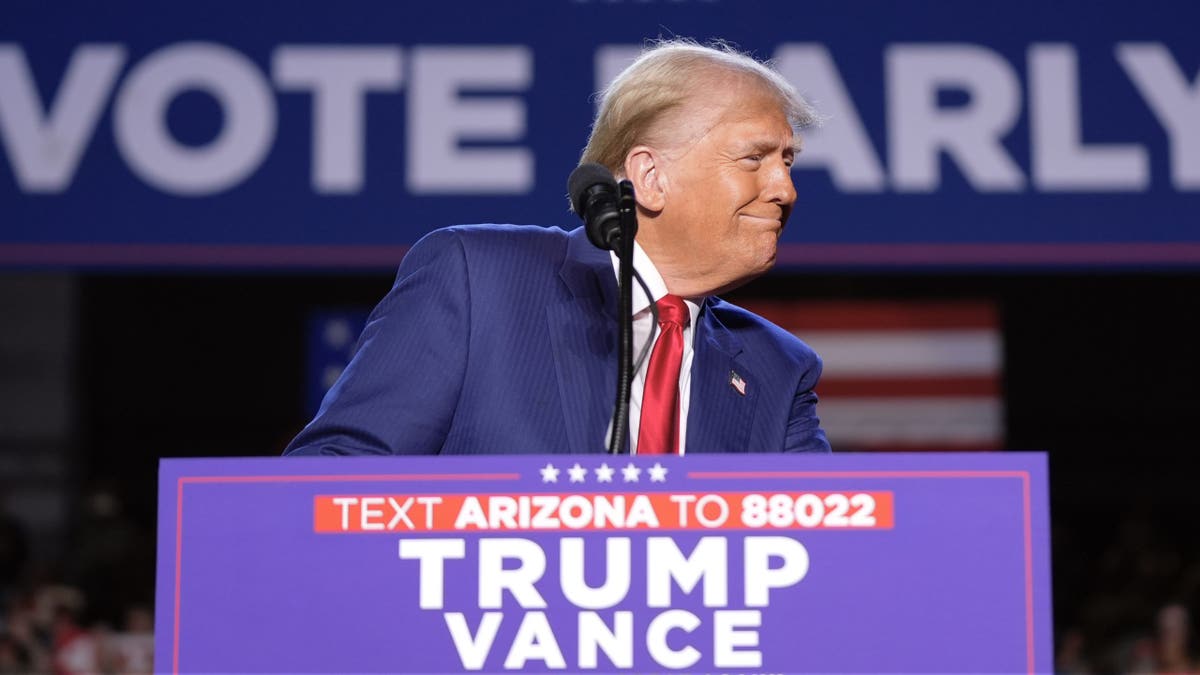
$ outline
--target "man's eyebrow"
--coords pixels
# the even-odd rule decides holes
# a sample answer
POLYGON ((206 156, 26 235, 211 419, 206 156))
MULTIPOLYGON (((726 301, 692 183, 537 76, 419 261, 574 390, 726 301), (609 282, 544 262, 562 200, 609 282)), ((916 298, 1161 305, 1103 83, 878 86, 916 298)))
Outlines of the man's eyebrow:
MULTIPOLYGON (((773 152, 780 149, 780 142, 776 139, 763 138, 759 139, 749 138, 744 140, 738 146, 738 151, 745 152, 764 153, 773 152)), ((790 150, 794 152, 799 150, 799 140, 794 138, 791 144, 782 146, 785 152, 790 150)))

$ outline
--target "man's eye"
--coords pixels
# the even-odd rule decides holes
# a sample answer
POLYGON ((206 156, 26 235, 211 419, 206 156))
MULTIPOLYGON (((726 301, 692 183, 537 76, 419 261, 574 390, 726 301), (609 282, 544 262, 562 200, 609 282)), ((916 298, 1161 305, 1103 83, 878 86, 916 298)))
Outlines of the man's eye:
POLYGON ((750 155, 742 158, 742 161, 758 164, 762 161, 763 157, 762 155, 756 155, 750 155))

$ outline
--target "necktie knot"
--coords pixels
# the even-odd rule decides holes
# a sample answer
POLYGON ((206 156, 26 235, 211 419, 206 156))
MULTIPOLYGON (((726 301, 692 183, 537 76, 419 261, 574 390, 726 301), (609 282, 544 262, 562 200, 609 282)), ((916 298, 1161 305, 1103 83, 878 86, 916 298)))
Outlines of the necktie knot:
POLYGON ((659 321, 660 325, 669 323, 684 327, 690 322, 690 313, 683 299, 679 296, 667 294, 656 303, 658 311, 659 321))

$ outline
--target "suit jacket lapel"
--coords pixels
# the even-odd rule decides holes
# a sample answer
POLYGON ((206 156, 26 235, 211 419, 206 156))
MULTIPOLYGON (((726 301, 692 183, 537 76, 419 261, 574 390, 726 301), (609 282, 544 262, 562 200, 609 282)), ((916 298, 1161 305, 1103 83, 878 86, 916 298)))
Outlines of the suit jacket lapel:
POLYGON ((748 371, 741 356, 742 348, 741 341, 715 318, 710 309, 716 300, 709 298, 699 316, 692 368, 691 396, 688 417, 687 452, 727 453, 748 451, 749 434, 758 390, 753 373, 748 371), (743 380, 744 394, 739 392, 732 382, 735 375, 743 380))
POLYGON ((605 451, 605 433, 611 419, 616 390, 617 346, 616 325, 617 287, 609 254, 590 245, 581 227, 569 234, 566 257, 558 275, 569 292, 569 298, 547 306, 547 316, 570 451, 574 453, 595 453, 605 451))

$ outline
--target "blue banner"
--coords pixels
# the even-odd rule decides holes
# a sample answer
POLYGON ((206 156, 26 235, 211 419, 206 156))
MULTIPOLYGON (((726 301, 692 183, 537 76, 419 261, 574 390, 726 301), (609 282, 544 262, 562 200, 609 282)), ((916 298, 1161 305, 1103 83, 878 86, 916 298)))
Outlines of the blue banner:
POLYGON ((978 265, 1195 265, 1200 263, 1200 41, 1200 4, 1180 0, 1135 7, 1113 1, 866 2, 550 0, 543 2, 325 3, 306 0, 279 5, 218 0, 202 3, 5 3, 0 21, 0 265, 394 266, 408 245, 435 227, 468 222, 510 222, 575 227, 565 199, 565 181, 586 141, 596 93, 651 36, 722 37, 776 65, 823 112, 824 125, 808 134, 794 173, 800 196, 780 249, 780 263, 797 266, 978 265))

